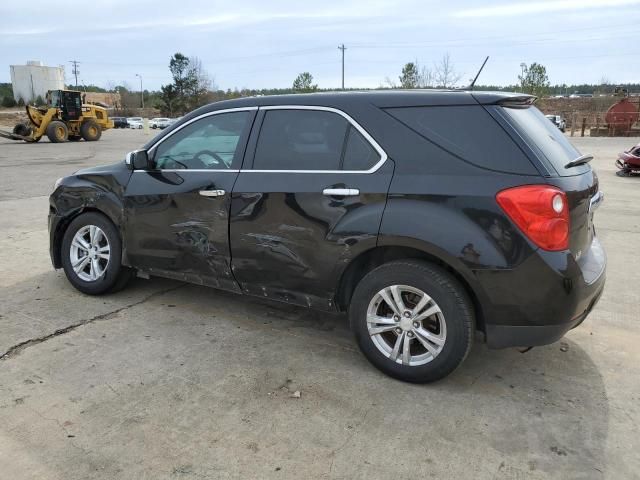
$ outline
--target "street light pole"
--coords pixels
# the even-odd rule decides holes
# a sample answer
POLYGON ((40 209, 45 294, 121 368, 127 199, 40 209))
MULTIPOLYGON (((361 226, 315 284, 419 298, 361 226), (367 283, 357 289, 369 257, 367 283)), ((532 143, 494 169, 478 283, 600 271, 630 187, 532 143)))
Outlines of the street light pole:
POLYGON ((142 76, 136 73, 136 76, 140 78, 140 83, 141 101, 141 106, 143 110, 144 108, 144 99, 142 83, 142 76))

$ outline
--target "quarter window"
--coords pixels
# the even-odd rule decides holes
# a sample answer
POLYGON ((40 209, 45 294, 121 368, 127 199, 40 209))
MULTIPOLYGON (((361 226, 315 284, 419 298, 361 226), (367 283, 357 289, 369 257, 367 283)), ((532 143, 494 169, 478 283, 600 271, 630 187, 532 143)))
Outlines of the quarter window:
POLYGON ((336 113, 317 110, 284 110, 270 110, 266 112, 261 129, 256 149, 253 168, 259 170, 338 170, 340 166, 344 144, 349 124, 346 119, 336 113))
POLYGON ((467 162, 483 168, 517 174, 537 174, 536 170, 517 145, 481 105, 474 106, 441 106, 390 108, 386 111, 419 135, 467 162))
POLYGON ((169 137, 157 146, 154 157, 156 168, 161 169, 211 169, 215 170, 237 168, 241 161, 240 157, 243 149, 239 148, 240 140, 246 133, 247 126, 250 113, 246 111, 240 111, 207 116, 186 126, 169 137))
POLYGON ((343 162, 343 170, 368 170, 374 166, 380 159, 380 155, 356 128, 350 126, 343 162))

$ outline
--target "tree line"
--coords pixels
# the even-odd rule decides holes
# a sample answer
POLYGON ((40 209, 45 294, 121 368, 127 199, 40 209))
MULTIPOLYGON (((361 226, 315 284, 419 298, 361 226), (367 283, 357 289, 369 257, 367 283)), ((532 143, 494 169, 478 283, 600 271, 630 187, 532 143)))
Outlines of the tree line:
MULTIPOLYGON (((141 106, 143 98, 145 105, 159 110, 166 116, 178 116, 211 102, 248 96, 314 92, 339 90, 319 87, 310 72, 301 72, 294 80, 290 88, 236 89, 224 90, 217 88, 213 76, 206 72, 199 57, 189 57, 179 52, 170 57, 168 68, 171 74, 172 82, 161 86, 159 91, 144 90, 142 94, 124 82, 120 85, 109 84, 104 88, 94 85, 83 85, 76 88, 88 92, 114 93, 114 106, 122 113, 133 112, 141 106)), ((515 91, 533 94, 537 96, 604 93, 613 93, 616 85, 604 76, 598 84, 551 85, 545 65, 534 62, 529 65, 521 64, 521 74, 516 77, 518 81, 508 85, 475 85, 475 90, 515 91)), ((421 65, 417 60, 405 63, 396 79, 387 77, 378 89, 453 88, 466 86, 461 81, 463 75, 456 67, 448 52, 430 66, 421 65)), ((10 83, 0 83, 0 106, 7 108, 25 104, 21 99, 14 99, 10 83)), ((640 84, 620 84, 629 91, 640 91, 640 84)), ((36 104, 43 103, 38 97, 36 104)), ((69 84, 68 89, 77 89, 69 84)))

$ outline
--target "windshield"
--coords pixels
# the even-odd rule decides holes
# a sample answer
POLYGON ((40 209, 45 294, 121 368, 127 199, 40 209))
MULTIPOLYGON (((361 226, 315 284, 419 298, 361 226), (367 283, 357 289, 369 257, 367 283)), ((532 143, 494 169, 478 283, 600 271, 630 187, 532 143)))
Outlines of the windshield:
POLYGON ((527 143, 534 151, 547 160, 548 164, 561 176, 580 175, 591 168, 587 165, 565 168, 566 164, 579 157, 581 153, 572 145, 563 133, 542 114, 536 107, 518 108, 503 107, 504 112, 518 132, 522 135, 527 143))

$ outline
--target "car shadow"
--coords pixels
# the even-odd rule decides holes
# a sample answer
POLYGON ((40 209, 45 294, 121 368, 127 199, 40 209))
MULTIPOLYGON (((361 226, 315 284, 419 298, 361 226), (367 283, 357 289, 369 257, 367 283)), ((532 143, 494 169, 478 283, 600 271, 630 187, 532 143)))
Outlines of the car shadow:
MULTIPOLYGON (((226 378, 244 378, 252 402, 246 408, 256 408, 264 398, 276 398, 290 378, 319 412, 358 417, 357 428, 383 431, 398 422, 406 428, 411 423, 403 412, 414 412, 424 425, 425 442, 435 452, 443 448, 468 453, 468 461, 491 466, 495 470, 478 472, 480 478, 603 478, 606 466, 605 448, 609 426, 609 409, 603 376, 586 351, 569 336, 551 346, 535 348, 524 354, 514 349, 491 350, 478 341, 462 366, 447 378, 429 385, 413 385, 389 378, 370 365, 358 351, 345 315, 332 314, 203 287, 158 279, 136 280, 122 292, 102 297, 88 297, 75 292, 60 272, 48 272, 9 288, 7 295, 24 296, 14 304, 14 311, 21 303, 29 307, 28 316, 53 319, 64 316, 70 304, 90 310, 91 314, 105 319, 104 312, 145 304, 145 313, 122 311, 118 326, 124 338, 131 338, 136 328, 147 328, 159 342, 155 367, 175 370, 176 358, 181 363, 180 377, 162 377, 188 380, 194 400, 208 394, 205 387, 226 378), (207 339, 223 335, 225 352, 212 353, 212 343, 194 344, 194 338, 207 339), (259 336, 249 355, 245 346, 259 336), (28 299, 38 286, 38 298, 28 299), (285 357, 273 349, 286 349, 285 357)), ((104 354, 106 369, 125 372, 146 361, 122 359, 122 355, 110 355, 104 354)), ((365 459, 374 466, 377 456, 367 435, 351 438, 351 449, 371 453, 365 459)), ((142 352, 135 342, 149 342, 147 336, 136 335, 126 352, 142 352)), ((234 397, 246 390, 231 390, 226 401, 242 404, 248 400, 234 397)), ((451 472, 465 472, 465 458, 460 457, 460 465, 451 472)), ((11 329, 12 316, 2 320, 4 328, 11 329)), ((293 418, 301 412, 289 409, 287 414, 293 418)), ((39 326, 45 335, 47 323, 39 326)), ((25 316, 14 321, 29 322, 25 316)), ((175 388, 168 382, 167 392, 175 388)))
MULTIPOLYGON (((343 366, 355 389, 377 383, 368 394, 380 404, 388 404, 390 408, 415 408, 416 404, 432 408, 431 401, 447 403, 454 412, 464 412, 450 422, 450 429, 444 427, 437 433, 452 442, 458 441, 460 433, 468 430, 473 425, 472 437, 480 432, 486 453, 501 458, 508 458, 517 453, 528 457, 527 465, 512 465, 507 461, 498 464, 498 477, 523 478, 533 475, 590 478, 602 478, 606 469, 605 447, 609 425, 609 411, 605 386, 601 373, 586 351, 569 336, 554 344, 522 353, 516 349, 492 350, 477 341, 465 362, 449 377, 430 385, 412 385, 386 377, 369 364, 360 353, 349 328, 346 315, 321 312, 255 297, 218 292, 216 298, 245 318, 281 332, 294 332, 299 335, 300 349, 307 342, 330 343, 352 352, 343 366)), ((192 296, 204 311, 209 307, 205 287, 189 286, 181 295, 192 296)))

